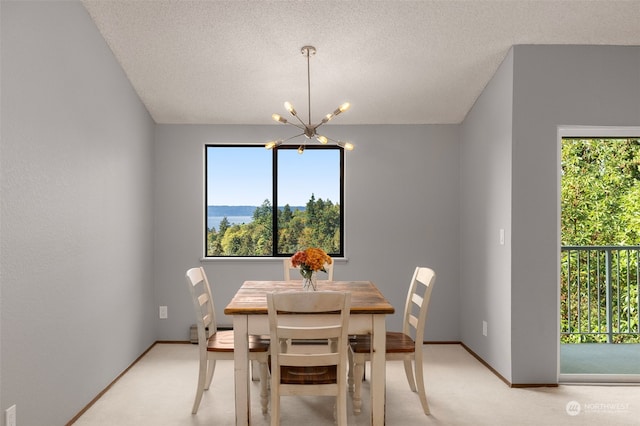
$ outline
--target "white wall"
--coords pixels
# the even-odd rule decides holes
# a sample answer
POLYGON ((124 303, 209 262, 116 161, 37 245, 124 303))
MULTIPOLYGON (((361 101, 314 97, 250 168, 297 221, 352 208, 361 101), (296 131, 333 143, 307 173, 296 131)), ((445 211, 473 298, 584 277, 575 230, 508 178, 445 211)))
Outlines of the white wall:
POLYGON ((557 130, 560 125, 627 126, 640 125, 640 47, 602 46, 516 46, 514 50, 513 165, 512 194, 513 198, 512 227, 512 365, 514 383, 554 383, 557 379, 559 242, 559 195, 557 130))
MULTIPOLYGON (((337 279, 368 279, 374 281, 397 310, 402 310, 413 270, 418 264, 435 268, 437 279, 432 298, 426 336, 428 340, 459 341, 458 288, 458 208, 459 204, 458 143, 458 125, 405 126, 332 126, 332 133, 356 143, 356 151, 346 153, 345 188, 346 262, 337 261, 334 274, 337 279)), ((203 252, 203 156, 205 143, 260 143, 278 136, 285 136, 288 129, 276 125, 260 126, 231 126, 158 125, 156 133, 155 208, 157 215, 155 226, 155 284, 157 305, 168 305, 169 319, 160 321, 158 339, 185 340, 189 338, 188 328, 195 320, 184 277, 187 268, 204 264, 214 289, 219 323, 230 325, 232 320, 221 312, 243 281, 250 279, 282 279, 281 260, 229 260, 200 263, 203 252)), ((400 311, 388 320, 389 327, 400 327, 400 311)))
POLYGON ((19 425, 44 426, 65 424, 155 341, 156 314, 152 300, 152 192, 153 122, 80 2, 2 2, 1 24, 2 52, 1 88, 2 92, 0 264, 2 296, 1 307, 1 412, 16 403, 19 425))
POLYGON ((511 194, 512 148, 513 54, 511 50, 468 114, 462 126, 460 157, 461 190, 460 195, 461 227, 460 254, 460 295, 461 334, 463 342, 504 377, 511 381, 511 220, 512 199, 511 194), (500 244, 500 229, 504 229, 504 245, 500 244), (483 321, 487 321, 487 336, 483 336, 483 321))

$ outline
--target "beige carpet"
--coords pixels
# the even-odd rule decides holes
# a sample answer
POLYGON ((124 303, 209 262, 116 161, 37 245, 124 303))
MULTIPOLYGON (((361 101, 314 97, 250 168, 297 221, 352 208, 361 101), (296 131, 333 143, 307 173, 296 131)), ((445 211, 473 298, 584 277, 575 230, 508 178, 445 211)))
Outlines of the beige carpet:
MULTIPOLYGON (((422 413, 417 395, 409 390, 401 362, 389 362, 387 370, 387 409, 386 424, 394 426, 425 425, 513 426, 518 425, 552 426, 575 425, 640 425, 640 386, 563 386, 552 388, 511 389, 459 345, 427 345, 424 360, 426 367, 425 379, 432 416, 426 416, 422 413)), ((197 377, 197 346, 188 344, 157 344, 124 376, 74 424, 79 426, 202 425, 234 425, 233 364, 229 361, 218 363, 211 390, 205 392, 198 415, 191 415, 197 377)), ((301 426, 333 425, 333 402, 331 398, 313 397, 301 398, 283 397, 281 425, 301 426)), ((363 386, 363 414, 354 416, 349 405, 349 425, 369 425, 369 387, 367 381, 363 386)), ((269 415, 263 416, 260 409, 258 383, 252 383, 252 425, 269 425, 269 415)))

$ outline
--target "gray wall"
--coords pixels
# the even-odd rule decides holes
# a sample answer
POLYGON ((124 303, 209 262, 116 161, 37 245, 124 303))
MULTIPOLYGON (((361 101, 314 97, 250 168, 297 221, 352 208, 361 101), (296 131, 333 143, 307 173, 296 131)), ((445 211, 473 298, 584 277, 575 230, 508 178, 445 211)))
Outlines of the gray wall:
POLYGON ((153 122, 80 2, 2 2, 1 32, 2 44, 1 164, 1 323, 1 411, 16 403, 18 425, 45 426, 65 424, 156 340, 156 313, 152 299, 152 192, 153 122))
POLYGON ((559 168, 557 132, 560 125, 636 126, 640 124, 640 47, 588 46, 515 46, 514 51, 514 72, 512 216, 512 356, 513 383, 548 383, 557 381, 559 242, 559 168))
POLYGON ((556 383, 558 362, 559 190, 558 127, 571 125, 610 126, 637 126, 640 122, 640 47, 586 46, 515 46, 464 121, 461 142, 461 208, 464 212, 461 218, 461 333, 463 341, 508 380, 516 384, 556 383), (506 246, 497 246, 497 229, 504 223, 506 230, 506 246), (481 321, 489 317, 488 337, 481 336, 481 321))
MULTIPOLYGON (((357 144, 355 151, 346 153, 345 187, 346 261, 338 259, 334 272, 336 279, 366 279, 374 281, 397 310, 402 309, 413 270, 418 265, 431 266, 437 274, 426 334, 428 340, 459 340, 458 284, 458 151, 459 125, 432 125, 428 126, 332 126, 332 133, 357 144)), ((203 155, 205 143, 259 143, 286 134, 285 126, 220 126, 158 125, 156 130, 155 211, 155 287, 157 304, 168 306, 169 318, 160 322, 158 338, 162 340, 187 340, 189 327, 195 320, 184 277, 186 269, 203 264, 214 288, 219 323, 230 325, 232 320, 221 312, 243 281, 249 279, 282 279, 282 260, 230 260, 201 262, 203 247, 203 155)), ((400 312, 388 319, 388 326, 400 328, 400 312)))
POLYGON ((513 55, 511 50, 468 114, 462 126, 460 157, 461 188, 460 195, 461 214, 460 269, 460 294, 461 336, 464 343, 507 379, 511 381, 511 234, 511 212, 512 206, 511 185, 512 163, 511 155, 512 129, 513 68, 513 55), (504 245, 500 244, 500 229, 504 229, 504 245), (483 335, 483 321, 487 321, 487 336, 483 335))

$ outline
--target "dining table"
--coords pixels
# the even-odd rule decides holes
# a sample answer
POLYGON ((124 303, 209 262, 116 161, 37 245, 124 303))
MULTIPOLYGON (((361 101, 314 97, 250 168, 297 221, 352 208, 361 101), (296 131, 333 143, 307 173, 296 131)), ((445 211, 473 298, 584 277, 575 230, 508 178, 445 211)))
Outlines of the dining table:
MULTIPOLYGON (((303 291, 302 280, 282 281, 253 281, 244 282, 224 310, 225 314, 233 317, 234 342, 234 380, 236 425, 249 425, 251 417, 250 406, 250 381, 248 347, 248 336, 254 334, 269 335, 269 327, 266 294, 270 292, 293 291, 303 291)), ((370 385, 370 425, 385 425, 385 392, 386 370, 385 358, 386 332, 385 316, 394 313, 394 308, 385 298, 372 281, 318 281, 318 290, 327 291, 345 291, 351 293, 351 303, 349 323, 349 334, 370 334, 372 342, 370 385)))

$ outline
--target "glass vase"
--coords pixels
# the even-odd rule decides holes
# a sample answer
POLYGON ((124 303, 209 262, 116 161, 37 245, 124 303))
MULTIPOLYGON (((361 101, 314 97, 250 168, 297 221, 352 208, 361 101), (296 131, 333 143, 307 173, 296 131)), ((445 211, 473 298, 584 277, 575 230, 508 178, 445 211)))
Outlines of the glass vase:
POLYGON ((306 291, 317 291, 317 275, 316 271, 314 271, 307 277, 303 277, 303 290, 306 291))

